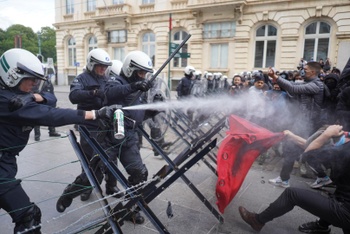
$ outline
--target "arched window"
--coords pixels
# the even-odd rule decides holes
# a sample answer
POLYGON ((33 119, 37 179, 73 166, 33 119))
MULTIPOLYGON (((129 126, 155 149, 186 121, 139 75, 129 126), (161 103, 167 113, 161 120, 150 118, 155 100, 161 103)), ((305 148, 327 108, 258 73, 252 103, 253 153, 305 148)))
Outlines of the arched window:
MULTIPOLYGON (((184 31, 179 31, 175 33, 174 33, 172 42, 171 49, 174 50, 177 48, 177 45, 181 44, 182 41, 187 37, 188 33, 184 31)), ((185 56, 178 56, 173 59, 173 67, 186 67, 188 63, 188 60, 186 56, 185 56)), ((183 55, 186 53, 188 53, 188 45, 186 44, 180 49, 179 53, 183 53, 181 54, 183 55)))
POLYGON ((149 33, 145 33, 142 38, 142 51, 146 53, 152 60, 153 65, 155 62, 155 34, 151 32, 147 32, 149 33))
POLYGON ((89 52, 94 49, 97 48, 98 48, 97 42, 97 38, 95 36, 91 36, 88 41, 88 52, 89 52))
POLYGON ((274 26, 270 25, 263 25, 257 29, 255 37, 256 38, 255 49, 255 58, 254 67, 259 68, 265 68, 271 66, 272 68, 275 64, 276 46, 277 34, 277 30, 274 26))
POLYGON ((304 37, 305 37, 303 58, 307 61, 318 61, 322 58, 324 60, 328 57, 329 43, 329 42, 331 27, 329 24, 324 22, 318 21, 319 22, 314 22, 309 25, 305 28, 305 33, 304 37))
POLYGON ((74 38, 72 36, 68 41, 68 46, 67 44, 68 52, 68 66, 75 66, 76 60, 76 43, 74 38))

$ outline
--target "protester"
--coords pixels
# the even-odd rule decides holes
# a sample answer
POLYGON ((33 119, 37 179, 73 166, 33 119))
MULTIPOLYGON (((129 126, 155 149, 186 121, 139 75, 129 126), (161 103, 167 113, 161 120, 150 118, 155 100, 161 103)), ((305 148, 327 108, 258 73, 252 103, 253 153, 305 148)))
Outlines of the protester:
MULTIPOLYGON (((268 74, 273 80, 273 82, 277 84, 290 95, 292 95, 297 101, 294 103, 297 105, 291 107, 294 114, 294 118, 295 120, 290 127, 291 130, 304 138, 307 138, 324 124, 322 121, 321 116, 322 105, 324 100, 324 84, 318 77, 321 68, 319 62, 308 62, 304 67, 305 72, 304 81, 303 83, 294 83, 278 77, 270 67, 268 74)), ((283 150, 284 160, 280 175, 276 178, 269 180, 269 183, 286 188, 290 186, 289 183, 290 175, 293 169, 294 162, 298 159, 301 153, 303 152, 301 148, 297 146, 292 142, 284 139, 283 144, 283 150)), ((290 118, 280 119, 283 121, 290 118)))
MULTIPOLYGON (((337 187, 333 195, 327 197, 322 194, 299 188, 287 188, 275 201, 270 204, 268 208, 258 214, 250 212, 242 206, 239 207, 239 212, 243 220, 251 226, 256 231, 260 231, 267 222, 271 221, 275 218, 279 217, 290 211, 297 206, 321 218, 313 222, 306 223, 299 226, 298 230, 305 233, 330 233, 330 225, 336 226, 342 228, 344 233, 350 233, 350 191, 349 193, 350 182, 349 178, 350 172, 348 169, 350 165, 350 158, 348 154, 350 148, 350 144, 346 143, 336 147, 332 146, 326 147, 322 146, 333 137, 343 136, 344 132, 341 125, 331 125, 318 137, 308 145, 303 156, 308 161, 317 160, 323 162, 331 162, 332 170, 337 171, 334 180, 337 187)), ((297 140, 302 146, 305 142, 302 137, 297 140)), ((289 132, 284 132, 288 135, 294 135, 289 132)))

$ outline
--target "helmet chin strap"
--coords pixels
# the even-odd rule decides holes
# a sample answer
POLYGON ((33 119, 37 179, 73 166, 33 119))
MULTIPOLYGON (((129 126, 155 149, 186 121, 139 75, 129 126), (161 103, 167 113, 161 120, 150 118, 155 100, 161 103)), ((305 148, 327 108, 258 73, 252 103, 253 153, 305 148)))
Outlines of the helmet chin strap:
POLYGON ((132 83, 139 81, 141 81, 144 79, 142 78, 137 75, 137 71, 134 71, 131 77, 128 78, 129 82, 132 83))

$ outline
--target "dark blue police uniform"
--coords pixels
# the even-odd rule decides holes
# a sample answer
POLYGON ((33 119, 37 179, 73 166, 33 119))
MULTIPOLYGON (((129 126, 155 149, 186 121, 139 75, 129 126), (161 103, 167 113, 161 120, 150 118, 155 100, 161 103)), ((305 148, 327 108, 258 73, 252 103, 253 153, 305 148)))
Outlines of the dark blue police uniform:
MULTIPOLYGON (((106 142, 110 145, 119 145, 119 147, 113 147, 114 152, 109 155, 115 155, 119 159, 129 175, 129 182, 132 184, 137 184, 143 181, 147 180, 148 172, 146 166, 143 164, 138 145, 138 135, 136 131, 136 127, 141 124, 144 119, 145 114, 145 110, 123 110, 125 118, 124 117, 125 138, 120 140, 115 139, 111 131, 106 138, 106 142)), ((142 103, 142 98, 136 99, 134 103, 132 103, 138 93, 136 89, 133 89, 129 82, 122 76, 112 77, 107 83, 105 89, 106 101, 106 105, 111 105, 116 104, 124 106, 137 105, 142 103)))
MULTIPOLYGON (((45 100, 43 104, 35 102, 33 94, 24 93, 19 91, 9 90, 3 88, 0 92, 0 207, 8 212, 11 216, 14 222, 20 221, 33 204, 21 186, 20 181, 15 179, 17 172, 17 167, 16 158, 26 145, 29 139, 30 133, 34 126, 39 125, 47 126, 52 125, 59 126, 76 123, 80 124, 84 122, 85 115, 84 111, 79 111, 68 109, 62 109, 52 108, 49 104, 57 101, 55 97, 49 93, 42 93, 45 100)), ((40 212, 39 208, 35 206, 40 212)))

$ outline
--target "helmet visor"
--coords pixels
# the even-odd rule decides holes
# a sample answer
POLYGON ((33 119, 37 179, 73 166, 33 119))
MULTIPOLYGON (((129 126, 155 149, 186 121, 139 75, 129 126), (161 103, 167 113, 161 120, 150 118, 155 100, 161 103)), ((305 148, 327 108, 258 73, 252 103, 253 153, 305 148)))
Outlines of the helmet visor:
POLYGON ((40 74, 28 68, 24 65, 18 62, 17 63, 18 73, 22 75, 23 78, 28 77, 32 77, 43 80, 47 80, 46 79, 43 74, 40 74))
POLYGON ((152 68, 150 64, 149 66, 151 67, 146 67, 141 65, 137 63, 132 60, 130 62, 130 67, 134 69, 135 70, 141 70, 147 72, 153 73, 153 68, 152 68))

